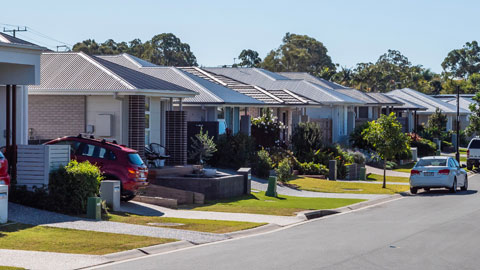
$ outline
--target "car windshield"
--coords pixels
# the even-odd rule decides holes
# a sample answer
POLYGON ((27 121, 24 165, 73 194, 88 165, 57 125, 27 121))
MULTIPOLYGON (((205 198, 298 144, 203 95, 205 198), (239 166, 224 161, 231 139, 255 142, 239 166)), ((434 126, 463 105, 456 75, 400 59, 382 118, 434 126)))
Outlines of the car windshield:
POLYGON ((139 165, 139 166, 144 164, 144 163, 140 156, 136 153, 132 154, 128 154, 128 156, 130 163, 134 164, 135 165, 139 165))
POLYGON ((447 159, 420 159, 416 165, 414 166, 416 167, 420 167, 437 166, 446 166, 447 162, 447 159))
POLYGON ((0 159, 4 159, 5 158, 2 152, 0 152, 0 159))

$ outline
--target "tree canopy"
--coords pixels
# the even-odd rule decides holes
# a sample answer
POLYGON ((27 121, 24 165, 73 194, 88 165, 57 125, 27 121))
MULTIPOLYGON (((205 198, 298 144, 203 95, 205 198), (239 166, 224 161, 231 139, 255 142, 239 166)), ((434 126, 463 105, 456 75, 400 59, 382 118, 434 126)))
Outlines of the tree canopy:
POLYGON ((266 69, 275 72, 289 71, 294 72, 307 72, 313 75, 328 79, 334 74, 335 74, 336 68, 328 54, 327 48, 319 41, 306 35, 301 35, 286 33, 279 48, 270 51, 263 61, 261 66, 266 69))
POLYGON ((94 40, 90 39, 76 43, 73 47, 72 51, 80 51, 94 55, 110 55, 123 53, 127 53, 158 65, 171 66, 198 66, 197 61, 195 56, 187 43, 182 43, 180 39, 171 33, 164 33, 155 36, 150 40, 144 43, 139 39, 135 39, 129 42, 116 42, 112 39, 108 39, 103 43, 99 44, 94 40))
POLYGON ((259 57, 259 53, 256 51, 249 49, 244 49, 237 58, 241 61, 238 65, 238 66, 243 67, 257 67, 262 61, 263 60, 259 57))
POLYGON ((447 56, 444 60, 441 65, 444 70, 449 73, 456 77, 460 77, 467 78, 472 75, 480 72, 480 48, 476 40, 471 42, 466 42, 462 49, 455 49, 449 52, 447 56))
POLYGON ((470 104, 469 108, 472 113, 469 118, 469 124, 466 128, 465 131, 468 136, 472 136, 476 134, 480 134, 480 92, 477 92, 475 96, 473 98, 474 102, 470 104))

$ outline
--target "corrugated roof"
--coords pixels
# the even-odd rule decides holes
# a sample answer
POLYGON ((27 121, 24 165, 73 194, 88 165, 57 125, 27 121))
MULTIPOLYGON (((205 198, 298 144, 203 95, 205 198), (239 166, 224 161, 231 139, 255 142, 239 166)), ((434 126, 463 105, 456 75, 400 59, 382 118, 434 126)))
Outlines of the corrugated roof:
POLYGON ((394 99, 383 93, 375 92, 368 92, 364 94, 368 95, 371 99, 372 98, 376 100, 378 104, 385 105, 402 105, 402 102, 399 101, 394 99))
POLYGON ((112 90, 153 90, 167 92, 178 93, 184 95, 195 95, 196 93, 190 90, 171 83, 137 71, 128 68, 97 57, 87 55, 81 52, 69 52, 67 53, 43 53, 41 56, 41 85, 31 85, 28 89, 34 91, 57 90, 71 91, 82 90, 111 91, 112 90))
POLYGON ((397 100, 399 100, 397 101, 403 104, 398 105, 394 105, 395 110, 396 109, 405 110, 411 110, 426 111, 427 109, 427 108, 413 102, 409 101, 406 100, 397 96, 391 96, 392 99, 397 100))
POLYGON ((253 68, 205 68, 205 70, 221 75, 249 84, 258 86, 268 90, 286 89, 296 94, 298 94, 321 104, 364 104, 364 102, 312 82, 304 80, 293 80, 288 78, 277 80, 266 73, 263 69, 253 68))
POLYGON ((304 80, 332 89, 351 89, 351 88, 326 80, 322 78, 319 78, 310 74, 306 72, 278 72, 279 75, 292 79, 300 80, 304 80))
MULTIPOLYGON (((473 103, 477 103, 471 98, 461 97, 460 96, 459 101, 460 108, 465 110, 471 112, 469 106, 473 103)), ((447 101, 443 101, 455 106, 456 106, 457 102, 456 98, 451 98, 447 101)))
POLYGON ((120 54, 122 55, 106 56, 98 56, 98 57, 133 69, 146 74, 169 82, 191 90, 197 92, 198 96, 184 99, 184 103, 215 104, 260 105, 264 103, 260 101, 239 93, 233 90, 192 75, 177 68, 173 67, 164 67, 151 64, 137 64, 139 59, 127 54, 120 54))
POLYGON ((47 50, 46 48, 42 47, 27 41, 14 37, 4 33, 0 33, 0 43, 15 45, 21 45, 24 47, 28 47, 32 49, 39 50, 47 50))
MULTIPOLYGON (((409 102, 415 103, 424 107, 428 109, 424 112, 418 112, 423 113, 429 114, 434 113, 437 108, 438 108, 444 113, 448 114, 452 114, 456 113, 456 106, 447 103, 435 98, 419 92, 408 88, 398 89, 387 93, 387 95, 401 98, 409 102)), ((460 114, 470 114, 470 112, 460 108, 460 114)))
MULTIPOLYGON (((271 89, 265 89, 261 87, 236 80, 236 79, 203 69, 196 67, 184 67, 183 70, 195 75, 209 80, 212 82, 223 85, 241 93, 247 95, 271 105, 319 105, 319 103, 304 96, 294 93, 283 88, 271 89)), ((278 74, 272 73, 273 75, 278 76, 278 74)), ((264 72, 261 76, 266 76, 264 72)))

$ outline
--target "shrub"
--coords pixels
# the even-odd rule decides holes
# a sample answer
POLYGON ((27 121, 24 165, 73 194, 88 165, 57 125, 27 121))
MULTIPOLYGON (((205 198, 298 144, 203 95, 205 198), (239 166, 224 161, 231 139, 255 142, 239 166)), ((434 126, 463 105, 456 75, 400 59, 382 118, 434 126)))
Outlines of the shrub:
POLYGON ((451 152, 455 151, 455 150, 452 143, 447 141, 442 141, 441 144, 441 150, 445 152, 451 152))
POLYGON ((367 129, 368 127, 368 122, 366 122, 356 127, 349 137, 349 140, 353 147, 365 150, 369 150, 373 149, 373 146, 365 140, 362 134, 363 130, 367 129))
POLYGON ((275 170, 277 177, 278 181, 282 182, 284 183, 288 181, 292 175, 292 172, 290 163, 288 159, 285 159, 280 162, 275 170))
POLYGON ((277 118, 273 116, 273 114, 270 109, 267 109, 265 113, 262 116, 252 119, 251 134, 255 139, 257 143, 259 148, 270 148, 274 146, 277 146, 281 144, 280 139, 280 132, 283 125, 284 124, 277 120, 277 118))
POLYGON ((298 162, 292 151, 289 150, 282 147, 272 147, 269 152, 271 160, 272 160, 272 165, 274 168, 283 160, 287 158, 292 166, 296 164, 298 162))
POLYGON ((329 172, 329 171, 325 165, 312 162, 305 162, 303 163, 299 163, 298 165, 300 174, 305 175, 323 175, 327 176, 329 172))
POLYGON ((270 171, 272 168, 272 161, 267 151, 262 149, 263 150, 258 151, 257 154, 257 159, 255 163, 254 170, 254 174, 261 178, 268 178, 270 173, 270 171))
POLYGON ((436 155, 435 154, 437 148, 436 144, 429 140, 423 138, 417 135, 417 134, 412 133, 408 135, 411 137, 410 146, 413 147, 417 147, 418 155, 419 157, 436 155))
POLYGON ((73 159, 67 166, 51 173, 49 187, 49 199, 52 201, 51 210, 71 214, 79 214, 86 213, 87 199, 90 197, 98 196, 100 184, 102 177, 100 169, 96 166, 87 161, 79 163, 73 159))
POLYGON ((237 169, 241 167, 248 166, 254 161, 256 156, 255 147, 255 142, 253 138, 243 133, 239 133, 235 135, 228 135, 226 134, 220 135, 217 141, 217 150, 214 154, 210 161, 213 166, 217 166, 227 168, 237 169))
POLYGON ((356 152, 349 152, 350 156, 352 156, 353 160, 353 162, 358 164, 362 164, 362 165, 366 163, 366 158, 364 154, 358 151, 354 151, 356 152))
POLYGON ((293 151, 298 160, 304 162, 312 159, 314 152, 322 148, 323 144, 322 140, 323 138, 321 129, 318 123, 312 122, 307 122, 305 123, 299 123, 294 129, 292 134, 291 143, 293 151))
POLYGON ((348 152, 343 150, 340 146, 336 145, 326 145, 323 149, 316 152, 314 158, 314 162, 322 164, 328 167, 329 160, 337 160, 337 175, 339 179, 345 178, 346 176, 347 170, 345 165, 348 163, 353 163, 353 158, 348 152))
POLYGON ((31 191, 27 190, 26 186, 22 186, 12 185, 10 200, 17 203, 41 209, 69 214, 82 214, 86 213, 86 209, 88 197, 99 196, 100 181, 102 180, 100 169, 87 161, 79 163, 73 159, 68 165, 55 171, 50 174, 50 180, 48 188, 43 187, 35 188, 31 191))

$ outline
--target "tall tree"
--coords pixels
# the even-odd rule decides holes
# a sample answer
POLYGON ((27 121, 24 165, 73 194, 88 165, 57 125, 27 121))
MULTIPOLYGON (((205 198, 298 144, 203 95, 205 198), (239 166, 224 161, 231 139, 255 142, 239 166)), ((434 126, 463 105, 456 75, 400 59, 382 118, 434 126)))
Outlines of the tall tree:
POLYGON ((448 120, 446 115, 442 113, 442 111, 438 108, 436 108, 436 110, 428 119, 428 124, 427 122, 429 132, 431 133, 434 138, 440 138, 440 137, 444 131, 445 133, 448 120))
POLYGON ((167 66, 198 66, 195 55, 191 52, 190 47, 187 43, 182 43, 180 39, 171 33, 165 33, 154 36, 150 41, 148 41, 144 44, 145 50, 141 58, 145 59, 155 64, 167 66))
POLYGON ((315 76, 323 77, 329 79, 335 72, 336 68, 327 52, 328 52, 327 48, 319 41, 306 35, 301 35, 286 33, 279 48, 270 52, 263 61, 262 67, 268 70, 276 72, 281 71, 307 72, 315 76))
POLYGON ((390 115, 383 115, 375 121, 368 122, 368 126, 362 133, 362 135, 367 142, 373 146, 375 150, 383 160, 384 166, 384 171, 383 188, 386 188, 386 162, 394 158, 398 154, 404 153, 409 148, 409 140, 406 134, 402 130, 402 126, 398 121, 393 111, 390 115))
POLYGON ((475 73, 480 73, 480 48, 476 40, 471 42, 467 42, 461 49, 456 49, 449 52, 447 56, 441 64, 443 69, 447 72, 451 74, 456 77, 461 77, 465 78, 475 73))
POLYGON ((475 96, 473 98, 474 102, 470 104, 469 108, 472 113, 469 118, 469 124, 465 130, 465 131, 468 136, 472 136, 476 134, 480 134, 480 92, 477 92, 475 96))
POLYGON ((80 51, 85 53, 88 54, 98 54, 99 52, 99 44, 94 40, 90 39, 80 42, 76 43, 73 47, 72 50, 78 52, 80 51))
POLYGON ((258 67, 262 60, 259 56, 258 52, 255 51, 250 49, 244 49, 237 58, 241 61, 238 65, 238 66, 245 67, 258 67))

